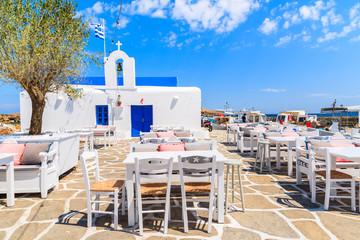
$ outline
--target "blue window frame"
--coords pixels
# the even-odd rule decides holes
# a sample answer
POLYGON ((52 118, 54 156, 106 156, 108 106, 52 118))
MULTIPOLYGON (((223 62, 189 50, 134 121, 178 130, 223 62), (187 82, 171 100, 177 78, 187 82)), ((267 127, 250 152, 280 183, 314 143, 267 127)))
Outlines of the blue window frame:
POLYGON ((99 125, 107 125, 109 124, 108 119, 108 106, 106 105, 97 105, 96 108, 96 124, 99 125))

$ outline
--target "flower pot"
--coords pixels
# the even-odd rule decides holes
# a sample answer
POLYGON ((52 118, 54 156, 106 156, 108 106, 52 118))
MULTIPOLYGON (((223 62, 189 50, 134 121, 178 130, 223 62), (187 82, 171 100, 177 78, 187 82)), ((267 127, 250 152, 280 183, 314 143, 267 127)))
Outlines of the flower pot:
POLYGON ((121 103, 116 103, 118 104, 116 105, 120 107, 121 105, 121 103))

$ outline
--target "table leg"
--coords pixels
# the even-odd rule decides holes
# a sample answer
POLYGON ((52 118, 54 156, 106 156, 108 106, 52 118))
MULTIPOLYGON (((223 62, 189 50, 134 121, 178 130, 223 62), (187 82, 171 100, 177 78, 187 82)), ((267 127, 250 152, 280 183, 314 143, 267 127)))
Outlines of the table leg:
POLYGON ((222 162, 220 162, 218 166, 218 207, 218 223, 224 223, 224 163, 222 162))
POLYGON ((279 169, 280 169, 281 164, 280 161, 280 143, 278 142, 276 142, 276 168, 279 169))
POLYGON ((14 199, 15 195, 14 190, 14 163, 13 161, 6 165, 6 180, 7 202, 7 207, 14 206, 14 199))
POLYGON ((104 134, 104 149, 106 149, 106 131, 104 134))
POLYGON ((128 214, 128 225, 130 226, 134 226, 135 224, 135 210, 134 205, 135 207, 134 196, 134 190, 133 171, 133 166, 128 166, 127 164, 126 169, 126 188, 127 196, 128 214))
POLYGON ((85 136, 85 143, 84 150, 87 151, 89 150, 88 146, 89 142, 89 136, 85 136))
POLYGON ((253 134, 250 133, 250 148, 251 150, 250 151, 252 157, 254 155, 253 142, 253 134))
POLYGON ((93 135, 91 136, 90 137, 90 142, 91 146, 90 144, 90 150, 93 151, 94 149, 94 135, 93 135))
POLYGON ((108 135, 108 146, 111 147, 111 135, 109 130, 108 135))
POLYGON ((288 145, 288 176, 292 176, 293 172, 293 162, 292 155, 293 143, 289 142, 288 145))

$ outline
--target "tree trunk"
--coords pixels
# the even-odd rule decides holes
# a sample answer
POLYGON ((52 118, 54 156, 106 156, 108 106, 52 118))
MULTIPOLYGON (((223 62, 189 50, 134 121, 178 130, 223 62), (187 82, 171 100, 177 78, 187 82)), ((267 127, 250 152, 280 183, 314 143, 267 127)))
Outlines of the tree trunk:
POLYGON ((31 98, 32 106, 32 113, 30 126, 29 135, 40 135, 42 131, 42 123, 43 113, 45 106, 45 100, 44 98, 40 100, 39 98, 34 98, 36 99, 31 98))

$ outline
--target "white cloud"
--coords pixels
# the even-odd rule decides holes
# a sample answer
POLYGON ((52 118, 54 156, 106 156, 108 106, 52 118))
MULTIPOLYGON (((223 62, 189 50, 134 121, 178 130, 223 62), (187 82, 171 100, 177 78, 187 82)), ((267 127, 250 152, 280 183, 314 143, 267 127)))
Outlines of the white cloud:
POLYGON ((360 36, 357 37, 353 38, 349 41, 357 42, 360 41, 360 36))
POLYGON ((330 24, 334 25, 339 23, 342 22, 342 16, 335 13, 335 9, 331 9, 331 10, 327 12, 327 14, 321 17, 321 21, 323 26, 326 27, 330 24))
POLYGON ((142 15, 146 15, 157 18, 165 18, 166 16, 166 11, 165 9, 169 7, 170 1, 171 0, 135 0, 128 4, 124 5, 124 12, 131 15, 137 15, 135 14, 142 15))
POLYGON ((288 90, 284 89, 280 89, 269 88, 265 89, 261 89, 260 91, 267 92, 285 92, 288 90))
POLYGON ((258 30, 263 33, 267 35, 271 34, 272 33, 277 31, 278 25, 278 21, 276 20, 271 20, 268 18, 266 18, 263 22, 261 26, 260 26, 258 30))
POLYGON ((275 48, 276 47, 289 43, 292 39, 293 38, 289 35, 283 37, 281 37, 277 43, 275 44, 275 48))
POLYGON ((76 14, 76 17, 80 16, 84 16, 86 19, 93 18, 94 21, 94 17, 95 19, 97 15, 102 14, 110 10, 114 7, 112 4, 110 4, 103 2, 97 1, 93 6, 80 11, 76 14))
MULTIPOLYGON (((120 29, 125 28, 129 22, 129 19, 125 17, 123 17, 119 20, 118 29, 120 29)), ((116 25, 116 22, 115 21, 112 25, 113 29, 116 25)))
POLYGON ((305 35, 307 36, 303 36, 302 39, 304 42, 312 41, 311 40, 312 37, 309 35, 305 35))
POLYGON ((328 97, 331 95, 327 93, 309 93, 311 94, 307 94, 307 96, 312 97, 328 97))
POLYGON ((188 0, 176 0, 172 10, 172 18, 178 20, 183 20, 189 24, 191 29, 196 31, 207 30, 207 29, 214 30, 219 33, 232 31, 241 23, 245 22, 247 20, 247 16, 254 10, 258 9, 261 5, 255 0, 200 0, 196 1, 188 0))
POLYGON ((176 33, 172 32, 170 32, 168 36, 164 38, 164 42, 168 45, 167 46, 171 47, 175 47, 177 43, 177 37, 176 33))
POLYGON ((334 0, 331 0, 326 3, 324 1, 320 0, 315 2, 315 5, 303 5, 303 6, 299 8, 299 10, 301 17, 305 20, 318 20, 320 19, 321 11, 329 9, 336 5, 334 0))

